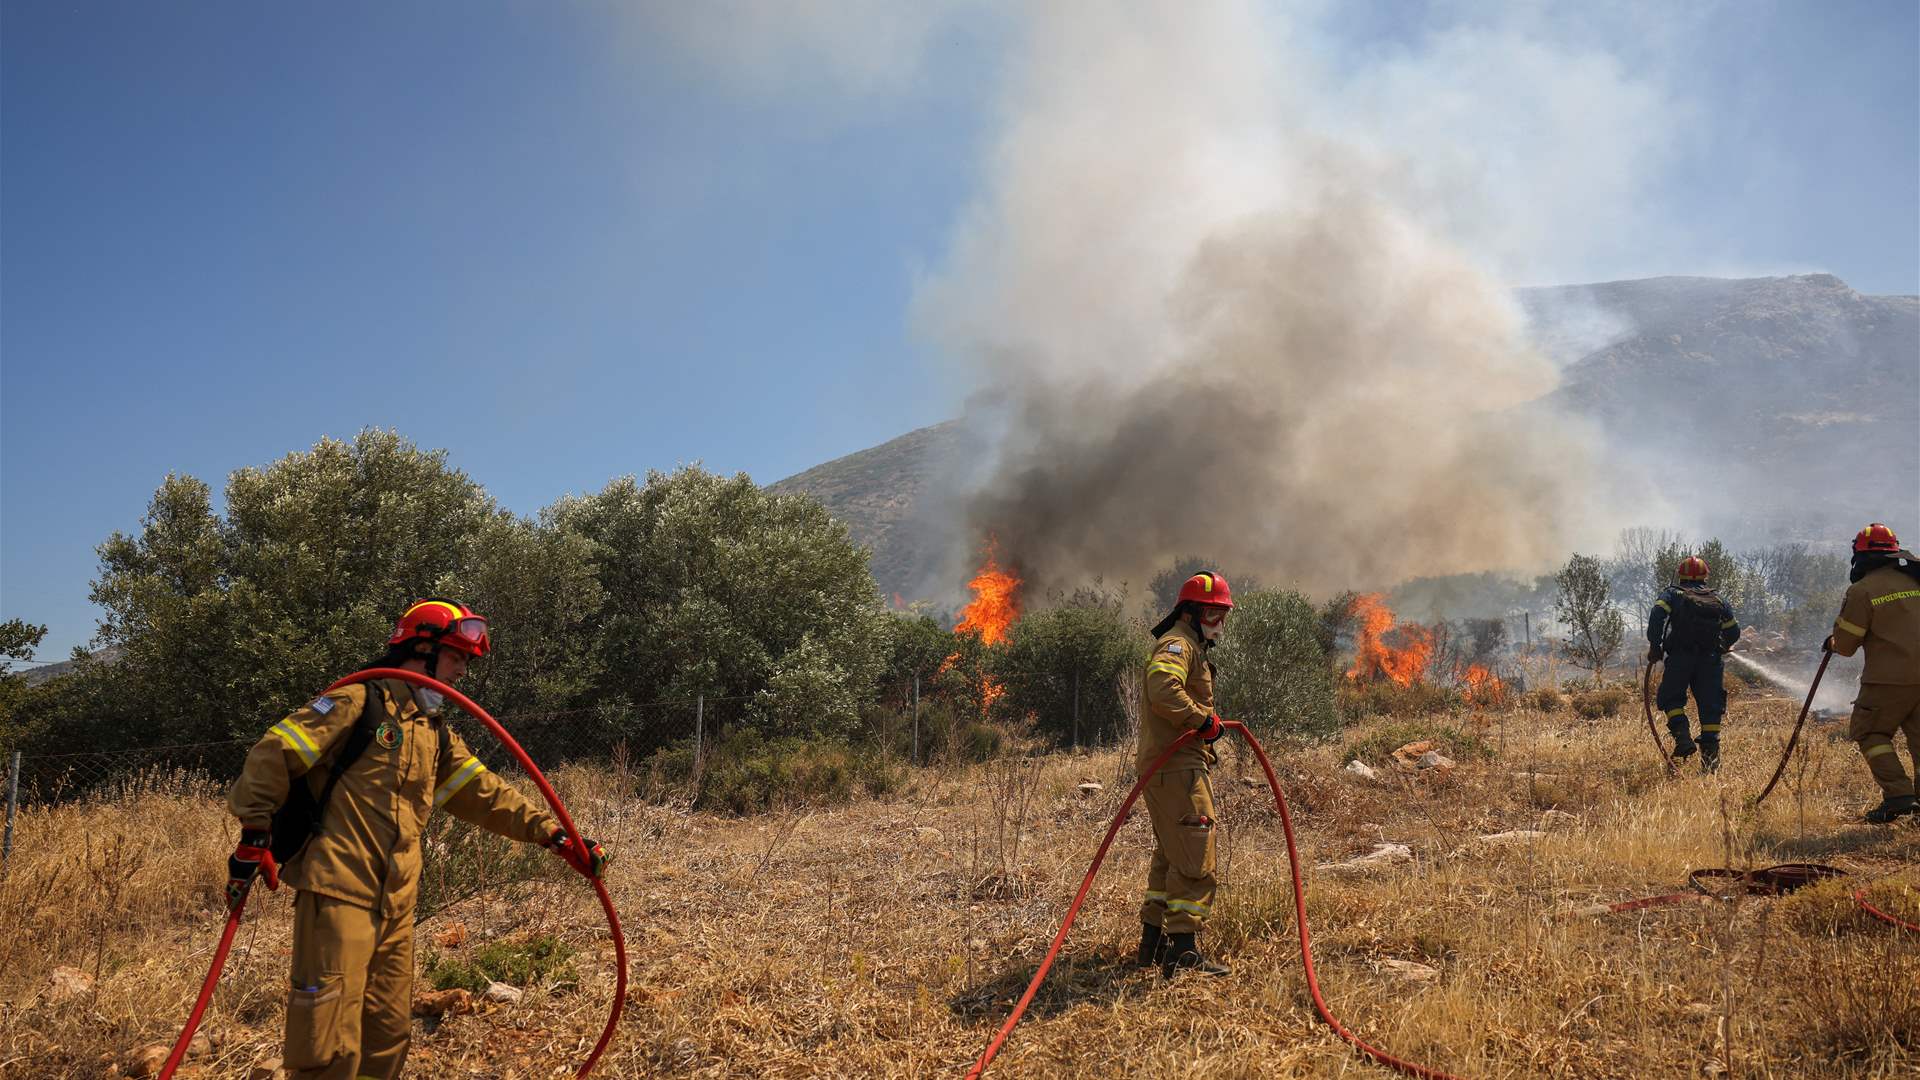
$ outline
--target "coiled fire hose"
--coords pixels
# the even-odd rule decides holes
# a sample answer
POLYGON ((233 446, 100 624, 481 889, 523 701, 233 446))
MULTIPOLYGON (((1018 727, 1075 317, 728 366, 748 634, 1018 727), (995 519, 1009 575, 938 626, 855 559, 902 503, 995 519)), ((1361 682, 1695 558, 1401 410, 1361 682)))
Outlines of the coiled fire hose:
MULTIPOLYGON (((585 842, 560 798, 528 754, 498 721, 464 694, 424 674, 398 668, 374 668, 357 672, 330 685, 325 692, 376 679, 396 679, 438 691, 479 721, 496 737, 533 781, 570 839, 571 851, 587 859, 585 842)), ((628 975, 626 949, 620 923, 604 881, 592 875, 583 864, 567 860, 590 881, 605 912, 616 952, 616 989, 612 1007, 601 1037, 574 1076, 579 1080, 587 1076, 612 1040, 624 1005, 628 975)), ((158 1079, 169 1080, 197 1030, 217 982, 242 915, 248 894, 244 892, 232 909, 211 966, 189 1019, 158 1079)), ((269 876, 269 888, 277 887, 277 878, 269 876)))
MULTIPOLYGON (((1688 883, 1694 891, 1671 893, 1608 904, 1590 910, 1596 913, 1622 913, 1670 904, 1711 899, 1732 899, 1734 895, 1771 896, 1783 895, 1818 881, 1847 876, 1847 871, 1829 865, 1806 863, 1787 863, 1759 869, 1745 871, 1723 868, 1700 868, 1688 874, 1688 883), (1740 884, 1737 893, 1708 887, 1709 880, 1740 884)), ((1875 907, 1865 899, 1867 886, 1863 886, 1851 893, 1856 905, 1875 918, 1908 932, 1920 932, 1920 926, 1905 921, 1875 907)))
MULTIPOLYGON (((1243 738, 1259 761, 1274 796, 1286 842, 1296 910, 1296 924, 1308 990, 1319 1017, 1344 1040, 1378 1062, 1403 1073, 1432 1080, 1461 1080, 1453 1075, 1397 1058, 1364 1042, 1334 1018, 1320 990, 1312 956, 1304 897, 1304 887, 1290 814, 1275 773, 1257 738, 1240 722, 1223 719, 1222 726, 1243 738)), ((1034 976, 1006 1021, 967 1073, 967 1080, 979 1080, 1030 1004, 1059 953, 1115 836, 1148 780, 1181 748, 1198 737, 1195 731, 1185 732, 1154 761, 1131 789, 1109 827, 1049 949, 1034 976)))

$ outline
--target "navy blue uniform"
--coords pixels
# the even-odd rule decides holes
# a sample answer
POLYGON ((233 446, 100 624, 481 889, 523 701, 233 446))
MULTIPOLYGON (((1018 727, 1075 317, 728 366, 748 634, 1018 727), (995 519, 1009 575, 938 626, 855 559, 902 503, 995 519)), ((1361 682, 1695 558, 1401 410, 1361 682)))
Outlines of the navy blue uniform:
POLYGON ((1738 640, 1741 631, 1729 605, 1704 585, 1689 583, 1666 588, 1650 610, 1647 629, 1649 643, 1664 650, 1665 658, 1662 679, 1654 700, 1666 717, 1680 757, 1691 753, 1694 745, 1685 708, 1689 689, 1701 714, 1699 744, 1708 767, 1717 761, 1721 726, 1726 710, 1722 655, 1738 640))

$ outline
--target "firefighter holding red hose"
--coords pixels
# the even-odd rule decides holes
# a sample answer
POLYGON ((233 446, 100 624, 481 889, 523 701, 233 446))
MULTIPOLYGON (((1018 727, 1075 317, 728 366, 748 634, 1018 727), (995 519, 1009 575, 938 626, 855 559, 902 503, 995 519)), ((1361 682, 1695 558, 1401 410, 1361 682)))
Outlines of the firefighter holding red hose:
MULTIPOLYGON (((282 851, 305 839, 281 874, 297 891, 284 1064, 299 1080, 393 1080, 401 1071, 410 1046, 414 916, 419 887, 422 835, 435 809, 515 840, 547 846, 576 867, 599 877, 608 855, 590 839, 577 854, 557 822, 484 766, 440 715, 442 694, 397 680, 372 680, 335 689, 281 720, 252 748, 227 803, 243 831, 229 864, 228 901, 242 901, 279 831, 282 851)), ((451 685, 491 649, 486 619, 457 602, 431 597, 411 605, 399 619, 383 656, 370 666, 410 669, 451 685)))
POLYGON ((1227 580, 1214 572, 1202 571, 1183 583, 1174 609, 1154 628, 1155 644, 1145 671, 1136 772, 1141 776, 1170 745, 1190 729, 1200 736, 1176 753, 1147 784, 1144 793, 1156 841, 1140 916, 1143 926, 1137 961, 1143 967, 1158 964, 1167 978, 1186 968, 1222 977, 1229 969, 1204 957, 1196 943, 1215 894, 1214 812, 1209 770, 1216 757, 1211 745, 1225 730, 1214 710, 1214 666, 1205 655, 1220 638, 1233 603, 1227 580))
POLYGON ((1826 648, 1847 657, 1864 648, 1866 657, 1848 735, 1856 741, 1883 796, 1882 803, 1864 814, 1869 823, 1888 824, 1903 816, 1919 813, 1914 784, 1900 761, 1893 736, 1902 734, 1920 772, 1920 557, 1901 547, 1892 529, 1876 521, 1855 535, 1849 586, 1826 648))

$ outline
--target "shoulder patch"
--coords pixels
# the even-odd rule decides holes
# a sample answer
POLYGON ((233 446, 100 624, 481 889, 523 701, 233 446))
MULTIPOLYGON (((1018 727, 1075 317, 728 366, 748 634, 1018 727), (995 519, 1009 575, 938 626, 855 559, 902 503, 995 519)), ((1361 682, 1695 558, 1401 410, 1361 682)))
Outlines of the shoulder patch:
POLYGON ((335 706, 335 704, 331 698, 324 695, 314 700, 310 705, 310 708, 323 715, 330 713, 335 706))
POLYGON ((1165 651, 1174 655, 1181 655, 1184 651, 1184 647, 1182 643, 1176 641, 1168 643, 1165 648, 1165 651))

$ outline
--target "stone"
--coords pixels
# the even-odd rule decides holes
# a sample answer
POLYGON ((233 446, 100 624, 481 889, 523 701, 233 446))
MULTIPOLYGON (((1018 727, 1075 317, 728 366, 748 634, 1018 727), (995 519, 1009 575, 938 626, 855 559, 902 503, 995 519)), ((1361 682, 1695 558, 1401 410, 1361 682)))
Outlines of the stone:
POLYGON ((1435 744, 1429 740, 1421 740, 1405 744, 1391 753, 1392 757, 1396 763, 1404 767, 1414 768, 1422 755, 1435 750, 1435 744))
POLYGON ((1377 780, 1377 772, 1359 759, 1355 759, 1347 764, 1344 771, 1366 780, 1377 780))
POLYGON ((1413 861, 1413 853, 1408 845, 1381 841, 1371 852, 1341 862, 1318 865, 1315 870, 1330 872, 1361 871, 1383 866, 1413 861))
POLYGON ((1439 971, 1431 966, 1409 961, 1390 959, 1381 959, 1373 962, 1375 969, 1396 976, 1404 981, 1425 984, 1437 980, 1439 971))
POLYGON ((136 1079, 157 1076, 163 1068, 171 1050, 171 1045, 163 1043, 156 1043, 138 1049, 132 1052, 123 1060, 122 1067, 123 1076, 136 1079))
POLYGON ((468 935, 468 930, 465 924, 457 922, 448 926, 434 935, 433 940, 436 945, 445 948, 459 948, 466 942, 468 935))
POLYGON ((1450 770, 1454 767, 1454 762, 1437 751, 1427 751, 1417 761, 1417 767, 1423 770, 1438 769, 1444 772, 1450 770))
POLYGON ((473 1011, 472 994, 463 987, 449 990, 419 994, 412 1000, 412 1015, 424 1017, 436 1017, 469 1013, 473 1011))
POLYGON ((1539 839, 1547 836, 1545 832, 1537 830, 1511 830, 1498 833, 1482 835, 1477 838, 1477 842, 1498 845, 1521 843, 1539 839))
POLYGON ((45 998, 49 1003, 60 1003, 90 994, 94 991, 94 981, 92 977, 77 969, 66 966, 57 966, 49 977, 45 998))
POLYGON ((483 993, 483 998, 488 1001, 510 1004, 516 1004, 521 1001, 523 994, 522 990, 513 986, 498 982, 492 982, 483 993))
POLYGON ((1542 814, 1539 823, 1539 828, 1546 830, 1575 826, 1579 820, 1576 815, 1555 809, 1549 809, 1542 814))
POLYGON ((263 1060, 253 1065, 248 1075, 248 1080, 287 1080, 288 1074, 283 1066, 282 1059, 278 1057, 271 1057, 263 1060))
POLYGON ((1092 796, 1101 793, 1104 789, 1103 785, 1098 782, 1081 782, 1077 789, 1082 796, 1092 796))

